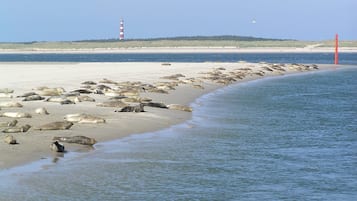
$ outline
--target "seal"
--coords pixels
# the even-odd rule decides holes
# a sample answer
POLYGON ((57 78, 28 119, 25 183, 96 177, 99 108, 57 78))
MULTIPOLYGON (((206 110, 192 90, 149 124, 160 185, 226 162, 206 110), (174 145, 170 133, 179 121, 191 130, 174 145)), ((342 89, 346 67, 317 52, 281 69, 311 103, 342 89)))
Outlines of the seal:
POLYGON ((47 87, 43 88, 42 89, 39 93, 39 95, 44 96, 59 96, 61 95, 66 91, 62 88, 45 88, 47 87))
POLYGON ((67 97, 61 96, 52 96, 48 98, 44 101, 50 102, 54 102, 59 103, 63 105, 64 104, 75 104, 75 102, 71 100, 70 101, 67 97))
POLYGON ((97 83, 93 81, 85 81, 80 84, 87 85, 97 85, 97 83))
POLYGON ((49 113, 46 108, 42 107, 43 108, 37 108, 35 111, 36 114, 41 114, 42 116, 42 114, 46 115, 50 114, 49 113))
POLYGON ((70 92, 77 92, 81 94, 92 94, 93 92, 93 91, 86 89, 77 89, 70 92))
POLYGON ((4 117, 17 118, 29 118, 33 117, 28 113, 16 112, 6 112, 1 114, 0 113, 0 117, 4 117))
POLYGON ((115 110, 114 112, 134 112, 136 113, 141 112, 145 112, 144 109, 144 104, 140 103, 140 104, 133 106, 126 106, 119 110, 115 110))
POLYGON ((188 112, 192 112, 192 108, 188 106, 176 104, 170 104, 166 106, 169 108, 167 109, 178 110, 188 112))
POLYGON ((27 92, 21 95, 15 97, 19 98, 24 98, 29 96, 38 95, 37 93, 33 92, 27 92))
POLYGON ((45 98, 39 95, 35 94, 36 95, 31 95, 24 98, 22 101, 31 101, 44 100, 45 98))
POLYGON ((52 139, 60 142, 73 143, 84 145, 88 145, 92 146, 93 145, 97 142, 94 138, 90 138, 85 136, 75 136, 71 137, 55 137, 52 139))
POLYGON ((19 122, 15 119, 14 120, 7 122, 0 122, 0 128, 3 127, 12 127, 17 126, 15 125, 19 122))
POLYGON ((23 105, 17 102, 0 102, 0 107, 4 108, 17 107, 18 108, 23 107, 23 105))
POLYGON ((31 127, 30 125, 26 124, 27 125, 16 127, 14 127, 8 128, 2 131, 4 133, 16 133, 27 132, 31 127))
POLYGON ((147 102, 149 103, 144 103, 143 102, 144 106, 153 107, 159 108, 168 109, 167 105, 163 103, 155 102, 147 102))
POLYGON ((114 100, 116 101, 110 101, 97 104, 97 106, 104 107, 116 107, 121 108, 129 105, 119 100, 114 100))
POLYGON ((54 122, 42 125, 33 129, 38 130, 42 130, 40 131, 49 130, 66 130, 72 127, 73 125, 73 123, 68 121, 57 121, 59 122, 54 122))
POLYGON ((8 93, 6 94, 10 93, 13 93, 15 91, 13 89, 5 88, 1 88, 0 91, 0 93, 8 93))
POLYGON ((4 142, 11 145, 18 144, 17 140, 11 135, 7 135, 4 140, 4 142))
POLYGON ((0 98, 13 98, 13 95, 8 93, 0 93, 0 98))
POLYGON ((77 113, 79 114, 69 114, 64 117, 65 120, 70 122, 87 123, 95 123, 93 124, 100 123, 104 123, 106 122, 105 119, 91 115, 82 113, 77 113))
POLYGON ((65 152, 65 148, 63 144, 61 144, 57 141, 53 142, 50 144, 51 151, 52 150, 56 152, 65 152))

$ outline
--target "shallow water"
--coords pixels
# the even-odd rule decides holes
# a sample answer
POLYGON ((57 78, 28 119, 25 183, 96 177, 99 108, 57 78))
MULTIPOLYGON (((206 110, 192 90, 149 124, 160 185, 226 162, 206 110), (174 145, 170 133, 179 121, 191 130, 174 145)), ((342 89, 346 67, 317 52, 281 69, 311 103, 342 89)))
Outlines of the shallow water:
POLYGON ((39 171, 39 167, 50 162, 42 161, 25 167, 0 172, 0 200, 164 200, 357 200, 357 100, 357 67, 348 69, 317 72, 266 79, 230 86, 199 98, 194 104, 193 120, 158 132, 136 135, 107 143, 98 144, 95 151, 65 158, 54 165, 50 165, 39 171))
MULTIPOLYGON (((111 54, 106 53, 100 54, 34 54, 0 54, 0 62, 235 62, 239 61, 258 62, 265 61, 263 62, 280 63, 305 63, 310 64, 314 63, 321 64, 334 64, 334 53, 145 53, 111 54)), ((357 64, 357 53, 339 53, 339 60, 340 64, 357 64)))

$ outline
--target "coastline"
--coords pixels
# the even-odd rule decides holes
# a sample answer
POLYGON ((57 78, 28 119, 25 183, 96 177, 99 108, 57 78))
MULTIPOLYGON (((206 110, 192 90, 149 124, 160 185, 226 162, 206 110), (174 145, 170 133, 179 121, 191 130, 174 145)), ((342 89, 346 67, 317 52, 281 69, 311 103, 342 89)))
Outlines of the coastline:
MULTIPOLYGON (((335 49, 332 47, 320 47, 309 46, 305 47, 265 47, 267 48, 261 47, 244 48, 234 47, 144 47, 122 48, 103 48, 81 49, 83 48, 75 49, 42 49, 38 48, 34 49, 0 49, 0 54, 99 54, 101 53, 106 54, 110 53, 115 54, 122 54, 149 53, 334 53, 335 49)), ((339 50, 340 53, 357 53, 357 47, 340 47, 339 50)))
MULTIPOLYGON (((27 133, 14 134, 21 144, 15 145, 8 145, 2 142, 0 144, 0 150, 2 154, 0 165, 0 170, 23 165, 45 158, 58 157, 48 149, 54 135, 84 135, 95 138, 100 142, 109 141, 135 134, 160 130, 186 121, 191 118, 191 113, 179 111, 145 107, 146 113, 114 113, 114 108, 100 108, 91 103, 81 103, 74 105, 61 105, 53 103, 36 102, 26 103, 22 102, 18 99, 6 99, 0 98, 1 102, 6 101, 14 101, 22 103, 25 107, 20 110, 25 110, 31 113, 36 107, 45 106, 51 114, 45 117, 33 115, 33 119, 19 120, 22 124, 27 123, 35 125, 42 121, 49 121, 62 120, 65 114, 83 112, 100 116, 107 120, 106 124, 84 125, 75 124, 70 130, 41 132, 30 129, 27 133)), ((267 72, 264 76, 256 75, 265 64, 247 63, 171 63, 171 66, 164 66, 159 63, 80 63, 68 64, 48 63, 40 65, 33 63, 0 64, 0 68, 3 72, 1 78, 0 88, 13 88, 16 95, 29 91, 36 87, 45 85, 51 87, 64 87, 68 92, 79 87, 81 82, 89 80, 99 81, 104 78, 122 82, 127 81, 139 81, 147 83, 153 83, 159 81, 165 81, 159 77, 180 73, 190 77, 198 77, 202 76, 201 72, 207 72, 219 67, 228 71, 240 68, 252 68, 254 73, 234 83, 239 83, 266 77, 279 76, 283 72, 267 72)), ((163 94, 145 93, 144 96, 150 96, 153 100, 169 104, 174 103, 188 105, 201 96, 226 86, 205 81, 202 85, 205 89, 198 89, 186 84, 181 85, 167 95, 163 94)), ((88 147, 65 144, 69 152, 86 151, 88 147)), ((319 69, 330 69, 336 67, 331 65, 319 65, 319 69)), ((107 98, 97 95, 92 95, 98 102, 103 101, 107 98)), ((301 73, 301 70, 291 69, 283 74, 301 73)), ((12 109, 2 108, 0 112, 9 111, 16 111, 20 109, 12 109)))

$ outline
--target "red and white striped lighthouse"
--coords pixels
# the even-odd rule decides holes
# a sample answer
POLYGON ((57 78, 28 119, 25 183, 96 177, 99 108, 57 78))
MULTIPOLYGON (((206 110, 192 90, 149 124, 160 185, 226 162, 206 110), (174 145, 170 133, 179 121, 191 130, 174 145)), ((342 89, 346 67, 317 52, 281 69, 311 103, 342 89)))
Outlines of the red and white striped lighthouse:
POLYGON ((120 27, 119 40, 124 40, 124 22, 122 18, 120 21, 120 27))

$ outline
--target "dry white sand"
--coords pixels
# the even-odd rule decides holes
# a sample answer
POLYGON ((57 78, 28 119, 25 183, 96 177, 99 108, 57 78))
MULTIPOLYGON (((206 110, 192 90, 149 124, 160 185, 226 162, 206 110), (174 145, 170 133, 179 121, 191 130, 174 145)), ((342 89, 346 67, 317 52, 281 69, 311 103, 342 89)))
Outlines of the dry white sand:
MULTIPOLYGON (((18 119, 18 125, 29 124, 34 127, 55 121, 62 121, 66 114, 79 113, 92 114, 106 119, 106 124, 74 124, 70 130, 48 131, 38 131, 31 128, 28 132, 12 134, 20 144, 10 146, 2 141, 6 134, 0 133, 0 169, 9 168, 44 158, 55 157, 49 146, 54 136, 72 136, 81 135, 92 137, 101 142, 120 138, 132 134, 159 130, 185 121, 191 117, 191 113, 187 112, 155 108, 145 107, 146 112, 140 113, 120 113, 114 112, 115 108, 107 108, 95 106, 99 103, 109 99, 103 95, 90 94, 91 97, 95 98, 97 102, 82 102, 70 105, 61 105, 57 103, 39 101, 23 102, 21 98, 0 98, 0 102, 17 101, 25 106, 21 108, 1 108, 0 113, 7 112, 29 112, 33 118, 25 119, 18 119), (39 115, 34 112, 37 107, 45 107, 51 115, 39 115)), ((242 81, 261 78, 253 73, 262 71, 263 64, 239 63, 173 63, 169 66, 165 66, 160 63, 0 63, 0 88, 9 88, 15 90, 13 96, 21 95, 25 92, 36 91, 32 89, 40 86, 55 87, 63 87, 67 92, 80 88, 81 82, 90 80, 97 82, 105 78, 118 82, 127 81, 140 81, 146 83, 154 83, 158 81, 169 81, 159 77, 180 73, 188 77, 197 77, 204 76, 199 72, 206 72, 218 67, 222 67, 226 69, 220 71, 225 72, 240 68, 250 68, 254 71, 242 81)), ((193 88, 191 84, 181 84, 176 90, 172 90, 169 94, 141 93, 141 97, 150 97, 156 102, 162 102, 168 104, 175 103, 188 105, 201 95, 223 86, 206 80, 202 85, 206 88, 204 89, 193 88)), ((64 144, 68 151, 79 151, 89 149, 85 146, 64 144)), ((266 71, 266 76, 275 76, 283 73, 278 71, 270 72, 266 71)), ((296 69, 288 68, 286 73, 301 72, 296 69)), ((0 122, 8 121, 12 118, 0 117, 0 122)))

